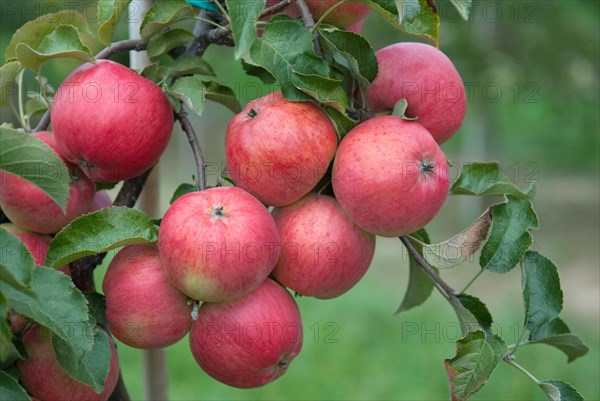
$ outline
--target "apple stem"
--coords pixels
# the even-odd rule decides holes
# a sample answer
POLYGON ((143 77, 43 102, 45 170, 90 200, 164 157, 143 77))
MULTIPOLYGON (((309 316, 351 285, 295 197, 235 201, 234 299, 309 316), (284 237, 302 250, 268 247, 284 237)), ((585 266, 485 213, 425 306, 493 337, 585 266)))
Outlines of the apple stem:
POLYGON ((199 316, 199 302, 195 300, 194 299, 191 315, 193 321, 194 321, 198 320, 199 316))
POLYGON ((456 302, 460 303, 460 300, 458 299, 456 291, 445 282, 435 270, 419 253, 412 244, 409 239, 405 236, 399 237, 401 241, 407 249, 410 255, 417 263, 422 269, 434 282, 439 290, 441 290, 444 294, 450 301, 454 303, 456 302))
POLYGON ((197 187, 200 191, 206 189, 206 184, 205 169, 206 165, 202 151, 199 144, 197 136, 192 125, 187 117, 187 113, 183 109, 183 105, 181 105, 180 111, 175 113, 175 115, 187 137, 188 141, 190 144, 197 168, 197 187))

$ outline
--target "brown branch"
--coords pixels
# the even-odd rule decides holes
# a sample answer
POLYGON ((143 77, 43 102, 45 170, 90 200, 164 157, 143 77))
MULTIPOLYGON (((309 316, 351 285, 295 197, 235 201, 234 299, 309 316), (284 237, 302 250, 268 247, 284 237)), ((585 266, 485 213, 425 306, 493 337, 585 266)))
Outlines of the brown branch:
POLYGON ((128 393, 125 385, 123 381, 121 372, 120 371, 117 384, 113 392, 109 398, 108 397, 108 401, 130 401, 130 397, 128 393))
POLYGON ((455 290, 451 287, 444 281, 430 264, 422 257, 407 237, 401 235, 400 239, 406 248, 410 255, 417 263, 422 269, 435 283, 445 294, 450 300, 460 303, 455 290))
MULTIPOLYGON (((315 26, 315 22, 311 12, 306 3, 305 0, 296 0, 296 4, 301 13, 306 29, 311 30, 315 26)), ((323 55, 317 32, 315 31, 313 34, 313 40, 315 51, 318 56, 322 56, 323 55)))
POLYGON ((259 19, 262 18, 275 14, 283 10, 296 1, 297 0, 284 0, 272 6, 265 8, 261 14, 259 15, 259 19))
POLYGON ((191 146, 197 168, 197 186, 200 191, 206 189, 206 180, 205 169, 206 165, 204 159, 202 151, 199 145, 198 139, 194 129, 187 117, 187 113, 183 109, 183 105, 181 105, 181 109, 175 115, 181 126, 191 146))

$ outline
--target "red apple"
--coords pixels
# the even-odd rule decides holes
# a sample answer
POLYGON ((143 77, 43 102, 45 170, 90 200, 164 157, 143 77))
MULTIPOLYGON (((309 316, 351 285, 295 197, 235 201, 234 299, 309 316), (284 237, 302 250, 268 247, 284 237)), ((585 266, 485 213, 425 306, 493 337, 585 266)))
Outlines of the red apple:
POLYGON ((457 70, 449 58, 435 47, 421 43, 407 43, 394 44, 379 50, 376 54, 379 65, 379 73, 367 92, 369 105, 372 111, 379 112, 393 108, 396 102, 402 98, 408 99, 408 107, 405 114, 409 117, 418 117, 418 122, 430 132, 439 144, 446 141, 457 132, 461 125, 466 112, 466 94, 463 82, 457 70))
POLYGON ((336 200, 329 196, 311 193, 291 205, 274 209, 272 213, 280 235, 282 251, 272 275, 281 284, 302 295, 325 299, 334 298, 348 291, 363 277, 371 263, 375 248, 375 236, 359 228, 347 215, 336 200))
MULTIPOLYGON (((355 2, 348 2, 337 7, 325 18, 324 22, 333 25, 344 28, 354 24, 368 15, 371 10, 369 6, 355 2)), ((328 10, 341 1, 339 0, 306 0, 306 3, 315 21, 318 21, 325 13, 328 10)), ((284 9, 284 13, 293 18, 297 18, 302 17, 297 5, 293 4, 284 9)), ((266 7, 277 4, 280 0, 267 0, 266 7)))
POLYGON ((173 111, 167 99, 160 88, 149 80, 139 75, 132 70, 115 62, 102 60, 95 64, 86 64, 74 71, 59 87, 51 111, 51 119, 58 146, 67 159, 81 167, 85 174, 95 182, 112 182, 132 178, 144 172, 156 162, 168 144, 173 127, 173 111))
POLYGON ((251 388, 263 386, 284 374, 291 362, 301 350, 303 337, 301 317, 295 301, 285 289, 271 279, 267 279, 256 289, 244 298, 228 303, 203 303, 200 308, 198 320, 193 322, 189 338, 191 351, 199 366, 209 375, 222 383, 239 388, 251 388))
POLYGON ((228 302, 243 297, 259 286, 269 275, 276 263, 279 253, 279 238, 274 221, 267 209, 255 198, 240 188, 234 187, 219 187, 187 194, 176 200, 167 211, 161 223, 158 241, 159 252, 163 265, 172 284, 183 293, 196 300, 211 302, 228 302))
POLYGON ((50 132, 38 132, 33 135, 45 143, 57 153, 65 163, 70 175, 70 193, 67 205, 67 211, 66 216, 60 208, 48 195, 35 185, 15 175, 0 171, 0 180, 2 184, 0 188, 0 207, 8 218, 17 225, 27 230, 45 234, 52 234, 57 232, 75 218, 88 211, 95 192, 94 184, 84 175, 78 167, 66 161, 57 149, 54 135, 50 132))
POLYGON ((171 285, 161 264, 157 247, 149 245, 131 245, 122 249, 111 261, 103 281, 102 287, 106 297, 106 316, 111 331, 117 339, 132 347, 145 349, 166 347, 178 341, 186 335, 191 326, 191 304, 188 304, 188 298, 171 285))
POLYGON ((27 354, 28 360, 19 360, 16 364, 20 374, 20 380, 24 388, 32 395, 44 401, 107 401, 117 383, 119 375, 118 359, 114 345, 109 338, 111 352, 110 369, 101 394, 96 393, 93 388, 75 380, 66 374, 58 363, 52 344, 50 334, 42 326, 34 325, 22 336, 22 342, 27 354))
POLYGON ((93 212, 112 206, 113 201, 111 199, 109 194, 107 190, 100 190, 95 193, 92 203, 91 203, 89 212, 93 212))
POLYGON ((341 205, 355 223, 367 231, 385 237, 393 237, 408 234, 425 226, 437 213, 447 197, 449 186, 447 161, 442 151, 429 132, 418 123, 405 120, 395 116, 381 116, 370 119, 354 128, 344 137, 337 152, 332 175, 332 182, 335 195, 341 205))
MULTIPOLYGON (((11 223, 2 223, 0 226, 21 240, 27 249, 31 254, 34 260, 37 265, 44 266, 47 250, 52 239, 52 237, 48 235, 31 232, 23 229, 11 223)), ((66 265, 58 269, 69 277, 71 277, 69 265, 66 265)))
POLYGON ((306 102, 292 102, 285 99, 280 92, 274 92, 249 103, 243 111, 232 119, 227 128, 225 143, 227 167, 230 175, 236 184, 258 198, 261 202, 274 206, 283 206, 294 202, 310 191, 325 174, 337 147, 337 136, 333 126, 325 113, 312 103, 306 102))

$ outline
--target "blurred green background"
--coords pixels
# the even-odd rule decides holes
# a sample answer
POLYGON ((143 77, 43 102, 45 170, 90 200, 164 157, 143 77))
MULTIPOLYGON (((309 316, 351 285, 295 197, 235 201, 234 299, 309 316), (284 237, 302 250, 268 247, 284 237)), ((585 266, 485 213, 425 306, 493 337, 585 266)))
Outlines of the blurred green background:
MULTIPOLYGON (((600 400, 599 309, 599 202, 599 29, 600 1, 529 1, 475 1, 470 21, 461 21, 448 1, 436 1, 442 18, 440 47, 453 61, 464 79, 469 98, 467 117, 460 132, 443 147, 448 159, 460 165, 467 161, 498 160, 508 176, 523 187, 536 180, 540 186, 534 203, 542 225, 534 235, 535 247, 558 264, 565 297, 563 318, 590 347, 590 354, 568 365, 560 351, 539 345, 519 349, 518 361, 540 379, 562 379, 574 385, 587 400, 600 400)), ((233 389, 213 381, 195 365, 185 339, 168 349, 169 393, 172 400, 237 399, 353 399, 436 400, 449 398, 443 360, 453 356, 459 328, 450 308, 437 293, 424 305, 400 316, 392 315, 403 296, 407 281, 407 257, 398 240, 379 238, 373 265, 363 280, 349 293, 333 301, 319 301, 308 298, 297 298, 305 324, 305 348, 281 379, 261 389, 245 391, 233 389)), ((486 272, 469 290, 486 302, 495 318, 495 329, 509 343, 516 342, 523 319, 519 273, 517 269, 501 277, 486 272)), ((184 134, 177 132, 154 174, 153 194, 144 199, 145 208, 153 208, 156 217, 165 213, 169 197, 180 182, 190 182, 196 168, 184 134)), ((209 183, 214 184, 224 164, 223 136, 231 113, 220 105, 208 104, 203 117, 193 120, 209 163, 209 183)), ((26 21, 60 8, 72 7, 94 15, 92 2, 1 1, 0 43, 4 49, 14 31, 26 21)), ((544 400, 544 394, 520 372, 502 363, 486 386, 474 396, 475 400, 544 400)), ((484 200, 452 196, 429 228, 433 241, 443 240, 469 225, 494 199, 484 200)), ((273 89, 245 76, 228 48, 210 47, 206 54, 222 81, 232 86, 242 104, 273 89)), ((125 382, 133 399, 143 400, 142 353, 119 343, 119 353, 125 382)), ((376 49, 399 41, 418 40, 397 32, 376 15, 370 15, 363 32, 376 49)), ((442 273, 445 280, 460 290, 478 270, 475 257, 472 263, 442 273)), ((47 63, 43 71, 56 86, 76 64, 64 60, 47 63)), ((9 109, 2 109, 2 121, 16 122, 9 109)), ((114 39, 126 38, 127 30, 123 23, 114 39)), ((104 265, 97 270, 98 284, 105 270, 104 265)), ((127 54, 117 59, 127 64, 127 54)), ((33 88, 31 75, 26 82, 33 88)))

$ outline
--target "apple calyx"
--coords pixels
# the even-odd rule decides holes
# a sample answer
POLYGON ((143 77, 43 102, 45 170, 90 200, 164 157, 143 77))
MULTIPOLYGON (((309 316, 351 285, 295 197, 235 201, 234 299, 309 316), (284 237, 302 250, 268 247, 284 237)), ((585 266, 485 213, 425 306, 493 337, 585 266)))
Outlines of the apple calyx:
POLYGON ((434 165, 430 160, 425 159, 420 162, 419 167, 420 169, 423 174, 433 174, 435 166, 434 165))
POLYGON ((224 208, 219 204, 215 204, 217 205, 213 205, 213 207, 211 211, 211 215, 215 220, 219 220, 224 218, 225 217, 224 208))
POLYGON ((252 108, 247 112, 249 113, 247 113, 250 118, 253 118, 257 116, 258 115, 257 111, 253 108, 252 108))
POLYGON ((279 368, 283 369, 281 370, 285 370, 287 369, 289 365, 287 361, 286 360, 282 358, 278 363, 279 368))

